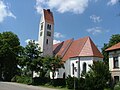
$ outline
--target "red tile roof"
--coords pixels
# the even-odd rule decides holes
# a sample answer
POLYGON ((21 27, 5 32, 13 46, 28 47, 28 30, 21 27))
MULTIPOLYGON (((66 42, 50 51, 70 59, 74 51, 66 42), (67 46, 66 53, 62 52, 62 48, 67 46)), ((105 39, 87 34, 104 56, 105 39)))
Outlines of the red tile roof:
POLYGON ((120 49, 120 42, 116 44, 105 50, 105 51, 109 51, 116 50, 120 49))
POLYGON ((43 9, 44 15, 44 17, 46 22, 54 24, 54 22, 53 13, 49 10, 51 9, 44 10, 46 9, 43 9))
POLYGON ((58 44, 54 44, 56 45, 53 47, 53 53, 56 55, 63 57, 69 48, 73 41, 73 39, 69 39, 71 40, 67 40, 62 42, 58 44), (56 47, 56 48, 55 49, 55 47, 56 47))
POLYGON ((103 58, 102 54, 100 52, 90 38, 91 37, 83 37, 85 38, 81 38, 77 40, 74 40, 72 39, 64 41, 58 44, 55 44, 53 47, 54 56, 55 55, 60 55, 63 59, 63 61, 65 61, 69 59, 70 57, 85 56, 87 57, 88 56, 98 57, 103 58))

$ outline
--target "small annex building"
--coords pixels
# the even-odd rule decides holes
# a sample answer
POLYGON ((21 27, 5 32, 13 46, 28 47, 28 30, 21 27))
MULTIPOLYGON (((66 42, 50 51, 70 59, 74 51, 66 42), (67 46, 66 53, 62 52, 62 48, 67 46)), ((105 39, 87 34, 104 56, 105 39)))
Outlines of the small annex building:
POLYGON ((109 53, 109 69, 111 73, 112 77, 114 81, 114 83, 118 83, 116 82, 120 81, 120 42, 116 44, 105 50, 109 53))
MULTIPOLYGON (((103 60, 103 56, 102 55, 94 43, 91 39, 90 37, 86 37, 80 38, 76 40, 73 39, 73 38, 62 42, 57 44, 54 44, 53 46, 54 29, 54 20, 53 13, 49 10, 51 9, 43 9, 43 11, 40 22, 39 26, 38 43, 41 48, 42 53, 43 51, 43 56, 50 56, 57 55, 62 57, 62 60, 64 63, 65 68, 64 69, 62 68, 58 69, 55 73, 54 78, 65 78, 69 75, 73 77, 73 76, 78 77, 80 77, 82 72, 86 72, 89 71, 89 65, 92 65, 93 63, 93 61, 101 61, 103 60)), ((52 73, 50 73, 50 77, 52 78, 52 73)))

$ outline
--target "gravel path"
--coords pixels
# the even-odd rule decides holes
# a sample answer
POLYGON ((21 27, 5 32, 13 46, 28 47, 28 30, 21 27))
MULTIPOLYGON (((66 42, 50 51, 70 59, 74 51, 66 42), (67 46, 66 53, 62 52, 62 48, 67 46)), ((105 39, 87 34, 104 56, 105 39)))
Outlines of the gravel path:
POLYGON ((22 84, 9 82, 0 82, 0 90, 60 90, 58 89, 54 89, 43 87, 41 87, 29 85, 22 84))

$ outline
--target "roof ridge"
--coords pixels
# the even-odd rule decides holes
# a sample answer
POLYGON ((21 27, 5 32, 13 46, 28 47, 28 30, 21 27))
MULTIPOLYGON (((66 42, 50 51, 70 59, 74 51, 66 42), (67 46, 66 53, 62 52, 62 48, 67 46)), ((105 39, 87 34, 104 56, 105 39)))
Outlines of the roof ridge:
POLYGON ((92 48, 92 43, 93 43, 90 37, 88 39, 90 40, 90 44, 92 51, 93 56, 94 55, 93 46, 92 48))
POLYGON ((89 37, 85 37, 83 38, 87 38, 83 45, 81 50, 79 54, 79 56, 84 47, 89 37))
POLYGON ((69 40, 74 40, 74 38, 70 38, 72 39, 68 39, 64 41, 58 42, 60 43, 52 44, 54 45, 61 44, 61 43, 66 41, 69 40))
MULTIPOLYGON (((68 40, 71 40, 67 46, 65 47, 69 47, 64 50, 62 55, 60 56, 64 57, 65 53, 66 53, 73 42, 74 40, 74 38, 68 40)), ((67 41, 67 40, 66 39, 66 41, 67 41)))

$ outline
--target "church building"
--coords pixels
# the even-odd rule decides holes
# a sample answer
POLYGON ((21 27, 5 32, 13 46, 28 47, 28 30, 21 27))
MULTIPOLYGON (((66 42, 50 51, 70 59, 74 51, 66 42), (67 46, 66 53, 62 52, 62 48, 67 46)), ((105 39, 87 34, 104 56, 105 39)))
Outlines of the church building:
MULTIPOLYGON (((61 68, 57 71, 55 73, 54 78, 65 78, 69 75, 73 77, 73 76, 78 77, 80 77, 82 72, 88 72, 90 68, 88 66, 93 64, 93 61, 102 61, 103 57, 102 55, 91 39, 90 37, 86 37, 80 38, 76 40, 73 39, 73 38, 62 42, 57 44, 54 44, 53 46, 54 30, 54 20, 53 13, 49 10, 51 9, 43 9, 43 10, 39 26, 39 30, 38 41, 40 48, 41 46, 41 51, 43 52, 43 56, 48 56, 58 55, 62 57, 62 61, 64 62, 65 69, 61 68)), ((52 73, 50 73, 50 77, 52 78, 52 73)))

